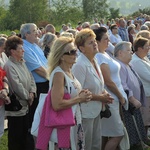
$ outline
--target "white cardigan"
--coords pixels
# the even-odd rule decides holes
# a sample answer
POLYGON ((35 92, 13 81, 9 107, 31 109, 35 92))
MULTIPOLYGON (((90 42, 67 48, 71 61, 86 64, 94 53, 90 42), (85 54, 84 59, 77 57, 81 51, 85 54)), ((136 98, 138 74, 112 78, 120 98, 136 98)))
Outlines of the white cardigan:
POLYGON ((146 56, 144 60, 140 58, 135 54, 133 54, 131 62, 130 62, 133 68, 138 74, 141 79, 141 80, 143 84, 146 96, 149 97, 150 95, 150 62, 146 56))
MULTIPOLYGON (((76 64, 74 64, 72 69, 73 73, 79 82, 80 82, 83 89, 87 89, 93 93, 99 95, 97 94, 101 94, 104 90, 104 83, 102 74, 100 70, 100 68, 97 63, 95 59, 95 62, 98 73, 96 71, 91 63, 85 55, 81 53, 78 58, 76 64), (99 72, 100 78, 98 75, 99 72)), ((93 100, 87 103, 83 103, 81 104, 82 118, 96 118, 100 113, 102 107, 102 103, 99 101, 93 101, 93 100)))

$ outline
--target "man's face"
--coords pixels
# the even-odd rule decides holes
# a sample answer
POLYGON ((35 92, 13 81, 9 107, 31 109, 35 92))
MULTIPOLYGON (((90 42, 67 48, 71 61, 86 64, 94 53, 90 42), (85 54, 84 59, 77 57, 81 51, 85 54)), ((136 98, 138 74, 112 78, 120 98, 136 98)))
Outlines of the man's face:
POLYGON ((26 40, 31 43, 35 43, 38 37, 37 28, 35 25, 32 25, 30 28, 30 33, 26 33, 26 40))
POLYGON ((124 28, 126 25, 125 20, 121 20, 120 25, 120 26, 124 28))

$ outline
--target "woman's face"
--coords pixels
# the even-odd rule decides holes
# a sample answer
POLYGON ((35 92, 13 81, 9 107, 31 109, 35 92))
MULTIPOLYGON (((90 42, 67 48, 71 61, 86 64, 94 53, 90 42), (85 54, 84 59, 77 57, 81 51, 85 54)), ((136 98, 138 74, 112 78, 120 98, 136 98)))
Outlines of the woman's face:
POLYGON ((143 47, 142 49, 145 51, 143 51, 145 54, 146 57, 150 49, 150 45, 148 41, 143 47))
POLYGON ((113 35, 114 34, 118 34, 118 27, 116 25, 112 30, 113 35))
POLYGON ((106 50, 109 44, 109 38, 107 33, 103 33, 105 34, 103 35, 101 40, 96 42, 98 43, 98 47, 99 51, 103 51, 106 50))
POLYGON ((23 58, 24 54, 24 52, 23 45, 19 44, 16 49, 17 50, 13 50, 13 55, 11 56, 14 56, 17 60, 21 60, 23 58))
POLYGON ((131 45, 130 47, 129 45, 127 46, 126 47, 124 50, 120 51, 120 54, 124 62, 127 64, 131 61, 133 52, 132 51, 131 45))
POLYGON ((70 43, 65 47, 64 54, 62 57, 63 62, 67 64, 72 65, 76 62, 77 53, 77 49, 74 44, 73 42, 71 43, 70 43))
POLYGON ((98 47, 95 37, 88 37, 85 42, 84 45, 85 46, 81 46, 79 47, 83 54, 87 57, 92 59, 93 57, 94 59, 95 54, 98 53, 98 47))

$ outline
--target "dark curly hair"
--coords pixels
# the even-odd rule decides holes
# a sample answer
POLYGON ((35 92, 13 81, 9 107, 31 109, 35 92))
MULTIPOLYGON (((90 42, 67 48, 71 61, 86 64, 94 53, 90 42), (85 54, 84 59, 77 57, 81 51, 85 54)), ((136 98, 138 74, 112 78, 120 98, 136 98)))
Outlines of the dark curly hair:
POLYGON ((11 49, 16 50, 18 45, 21 45, 19 44, 23 45, 23 40, 19 37, 15 35, 9 37, 8 38, 5 44, 5 51, 8 57, 9 56, 11 55, 11 49))

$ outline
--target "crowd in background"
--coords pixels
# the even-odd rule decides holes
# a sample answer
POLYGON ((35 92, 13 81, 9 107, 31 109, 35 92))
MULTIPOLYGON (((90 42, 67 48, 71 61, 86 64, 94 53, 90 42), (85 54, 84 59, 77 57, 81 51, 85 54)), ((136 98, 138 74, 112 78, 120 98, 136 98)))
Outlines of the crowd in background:
POLYGON ((0 35, 0 139, 4 132, 4 122, 5 116, 8 120, 8 150, 44 150, 48 149, 52 150, 51 145, 47 142, 52 141, 55 150, 114 150, 121 149, 121 142, 125 135, 125 131, 127 131, 130 144, 130 147, 142 146, 143 149, 149 148, 150 140, 148 130, 150 123, 150 16, 145 14, 141 14, 134 19, 123 17, 113 19, 109 21, 102 19, 94 18, 94 22, 78 22, 77 27, 72 27, 70 23, 62 25, 61 31, 57 32, 54 25, 48 24, 44 27, 38 27, 33 23, 26 23, 21 25, 19 35, 13 31, 10 36, 3 34, 0 35), (46 99, 41 113, 38 135, 36 137, 31 134, 31 130, 35 112, 39 102, 40 94, 48 93, 49 99, 46 99), (63 128, 57 124, 53 125, 49 122, 49 118, 53 117, 56 112, 64 113, 69 112, 69 120, 66 124, 62 124, 63 128), (14 92, 22 106, 22 109, 18 111, 5 111, 5 105, 11 103, 9 95, 14 92), (111 115, 107 118, 101 117, 101 113, 108 105, 111 115), (70 120, 74 122, 70 125, 67 124, 70 120), (69 92, 69 98, 65 95, 69 92), (53 110, 52 114, 47 113, 53 110))

